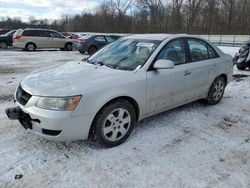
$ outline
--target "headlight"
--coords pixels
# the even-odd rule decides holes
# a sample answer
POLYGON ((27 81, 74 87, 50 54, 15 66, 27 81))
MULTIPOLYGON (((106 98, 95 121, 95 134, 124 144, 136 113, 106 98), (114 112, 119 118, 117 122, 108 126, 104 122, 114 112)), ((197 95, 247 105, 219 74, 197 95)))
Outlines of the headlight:
POLYGON ((81 98, 81 96, 72 96, 68 97, 42 97, 37 101, 36 106, 37 107, 46 109, 51 110, 60 110, 65 111, 70 110, 74 110, 79 102, 81 98))

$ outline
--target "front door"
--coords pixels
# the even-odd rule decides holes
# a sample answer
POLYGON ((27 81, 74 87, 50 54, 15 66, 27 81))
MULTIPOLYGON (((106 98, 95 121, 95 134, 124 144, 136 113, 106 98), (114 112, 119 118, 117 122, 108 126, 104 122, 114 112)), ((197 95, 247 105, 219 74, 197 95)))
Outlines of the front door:
POLYGON ((181 103, 185 100, 187 86, 186 85, 187 80, 186 80, 189 75, 185 72, 187 64, 186 65, 187 60, 185 52, 185 47, 183 39, 175 39, 177 40, 170 41, 161 51, 156 58, 155 61, 162 59, 170 60, 174 62, 175 66, 173 69, 160 69, 156 70, 152 69, 147 72, 147 113, 149 116, 166 110, 171 108, 181 103))

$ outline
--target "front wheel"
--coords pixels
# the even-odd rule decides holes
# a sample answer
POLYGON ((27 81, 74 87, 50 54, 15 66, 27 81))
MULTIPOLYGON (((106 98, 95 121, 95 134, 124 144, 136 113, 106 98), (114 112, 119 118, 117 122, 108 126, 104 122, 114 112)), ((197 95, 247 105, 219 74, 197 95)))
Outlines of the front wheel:
POLYGON ((136 120, 136 115, 135 110, 132 104, 125 100, 119 100, 103 108, 99 113, 95 119, 94 122, 95 131, 97 140, 99 144, 105 147, 113 147, 118 145, 122 143, 128 138, 132 131, 134 127, 136 120))
POLYGON ((226 84, 226 82, 224 78, 220 76, 221 77, 216 78, 211 87, 210 88, 208 95, 206 99, 207 104, 212 105, 218 104, 222 98, 225 90, 226 84))
POLYGON ((237 68, 240 70, 245 70, 247 68, 245 66, 237 65, 237 68))
POLYGON ((72 51, 73 50, 73 46, 72 43, 67 43, 65 47, 66 51, 72 51))

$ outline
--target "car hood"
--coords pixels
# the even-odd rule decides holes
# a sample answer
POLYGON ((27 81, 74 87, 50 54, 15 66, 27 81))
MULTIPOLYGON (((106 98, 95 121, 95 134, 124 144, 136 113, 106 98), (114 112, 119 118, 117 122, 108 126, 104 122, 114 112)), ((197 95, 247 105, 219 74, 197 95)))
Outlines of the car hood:
POLYGON ((82 93, 76 93, 83 90, 87 90, 93 87, 98 87, 98 84, 104 84, 116 79, 119 77, 129 74, 129 71, 125 71, 112 69, 105 66, 101 66, 97 65, 89 64, 85 62, 71 62, 61 65, 56 65, 45 68, 40 69, 33 72, 28 75, 22 80, 21 85, 25 90, 33 95, 42 96, 61 96, 78 95, 82 93))

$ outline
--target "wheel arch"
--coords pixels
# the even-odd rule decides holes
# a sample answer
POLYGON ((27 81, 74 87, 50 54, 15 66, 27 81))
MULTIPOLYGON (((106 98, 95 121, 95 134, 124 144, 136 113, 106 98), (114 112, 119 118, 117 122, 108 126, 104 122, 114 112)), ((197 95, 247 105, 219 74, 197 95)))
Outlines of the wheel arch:
POLYGON ((140 113, 140 109, 137 101, 133 98, 129 96, 120 96, 113 98, 108 101, 103 105, 101 107, 97 112, 94 117, 92 121, 91 126, 89 130, 89 137, 91 136, 94 130, 94 122, 97 116, 100 112, 102 109, 111 104, 119 100, 123 100, 127 101, 134 107, 136 114, 136 121, 140 120, 139 119, 140 113))
POLYGON ((98 48, 95 44, 91 44, 88 48, 88 52, 90 48, 93 47, 97 50, 98 50, 98 48))
POLYGON ((225 82, 226 86, 228 82, 228 80, 227 75, 223 73, 224 74, 222 74, 217 77, 221 77, 224 78, 225 82))
POLYGON ((69 44, 73 45, 73 42, 69 41, 65 43, 64 47, 67 48, 65 47, 69 44))

